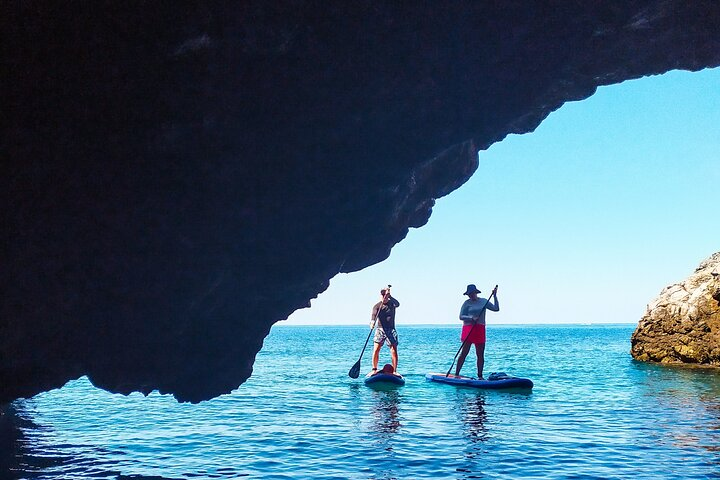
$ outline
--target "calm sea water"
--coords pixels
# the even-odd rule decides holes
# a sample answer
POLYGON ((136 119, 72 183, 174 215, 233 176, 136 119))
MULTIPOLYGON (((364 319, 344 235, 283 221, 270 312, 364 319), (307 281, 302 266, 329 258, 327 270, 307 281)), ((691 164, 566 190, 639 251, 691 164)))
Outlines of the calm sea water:
MULTIPOLYGON (((531 394, 483 391, 425 382, 426 371, 446 371, 458 347, 459 327, 400 326, 400 369, 408 384, 394 391, 374 391, 346 374, 357 359, 367 333, 366 327, 275 327, 258 356, 252 378, 232 394, 196 405, 178 404, 169 396, 135 394, 125 397, 94 389, 85 378, 13 405, 23 434, 13 447, 16 452, 6 477, 35 479, 126 478, 324 478, 352 479, 481 478, 720 478, 720 373, 706 370, 661 367, 634 362, 628 353, 633 326, 489 326, 485 373, 500 371, 533 379, 535 387, 531 394)), ((471 353, 463 373, 472 374, 476 366, 471 353)), ((366 352, 362 372, 369 370, 370 358, 366 352)), ((380 364, 389 360, 386 347, 380 364)))

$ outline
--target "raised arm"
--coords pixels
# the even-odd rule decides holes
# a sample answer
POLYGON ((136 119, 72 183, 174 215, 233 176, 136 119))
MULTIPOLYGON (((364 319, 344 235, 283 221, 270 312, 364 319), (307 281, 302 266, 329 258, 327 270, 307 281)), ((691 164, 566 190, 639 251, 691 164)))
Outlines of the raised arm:
POLYGON ((487 305, 487 309, 493 311, 499 311, 500 307, 499 306, 499 301, 496 293, 493 297, 494 302, 492 302, 488 301, 487 305))

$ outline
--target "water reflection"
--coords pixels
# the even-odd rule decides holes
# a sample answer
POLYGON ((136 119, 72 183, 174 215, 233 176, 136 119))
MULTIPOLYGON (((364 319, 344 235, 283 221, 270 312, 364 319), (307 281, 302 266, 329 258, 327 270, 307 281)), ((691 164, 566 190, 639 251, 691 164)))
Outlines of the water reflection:
MULTIPOLYGON (((658 443, 668 443, 674 447, 684 449, 701 449, 715 454, 720 451, 720 386, 720 373, 718 369, 692 365, 662 365, 644 362, 632 361, 633 370, 642 374, 639 385, 646 402, 651 402, 658 405, 663 415, 655 420, 668 432, 664 438, 658 438, 658 443), (699 423, 703 428, 698 428, 699 423)), ((720 458, 714 457, 712 463, 716 465, 720 464, 720 458)))
POLYGON ((465 437, 468 441, 465 448, 464 457, 467 462, 465 466, 458 467, 457 471, 463 479, 484 478, 482 472, 487 451, 484 444, 489 440, 488 419, 485 394, 481 392, 464 392, 458 391, 456 401, 458 416, 463 426, 462 430, 465 437))
POLYGON ((370 419, 368 427, 369 432, 374 438, 374 452, 369 460, 374 469, 370 478, 374 480, 396 480, 398 472, 396 467, 397 455, 395 451, 395 437, 403 427, 403 419, 399 409, 402 402, 402 397, 398 391, 394 390, 371 390, 370 419))
MULTIPOLYGON (((371 427, 373 431, 382 434, 386 439, 389 435, 397 433, 402 426, 401 419, 399 412, 400 395, 397 391, 392 390, 388 391, 372 391, 374 402, 371 413, 372 423, 371 427)), ((392 447, 388 446, 387 450, 391 451, 392 447)))
POLYGON ((34 437, 49 429, 32 421, 32 413, 25 408, 23 401, 18 401, 0 408, 0 477, 9 479, 22 478, 32 478, 47 469, 61 467, 71 461, 71 457, 54 451, 36 452, 34 446, 34 437))
POLYGON ((472 443, 483 442, 487 441, 489 437, 488 432, 487 423, 486 400, 484 394, 481 393, 463 394, 458 399, 459 408, 462 420, 465 426, 464 431, 466 436, 472 443))
POLYGON ((38 415, 34 400, 18 400, 9 405, 0 406, 0 480, 29 480, 34 479, 75 480, 79 478, 112 478, 116 480, 179 480, 193 477, 208 478, 237 478, 247 476, 246 474, 238 474, 231 468, 215 468, 212 475, 205 475, 205 472, 191 473, 181 477, 174 476, 135 474, 123 474, 120 469, 129 467, 115 460, 127 453, 122 451, 112 450, 85 442, 76 444, 59 441, 55 428, 36 420, 38 415))
POLYGON ((11 472, 17 469, 17 465, 20 454, 19 449, 21 433, 17 423, 17 417, 14 410, 9 406, 0 406, 0 476, 10 478, 16 478, 16 476, 11 476, 11 472))

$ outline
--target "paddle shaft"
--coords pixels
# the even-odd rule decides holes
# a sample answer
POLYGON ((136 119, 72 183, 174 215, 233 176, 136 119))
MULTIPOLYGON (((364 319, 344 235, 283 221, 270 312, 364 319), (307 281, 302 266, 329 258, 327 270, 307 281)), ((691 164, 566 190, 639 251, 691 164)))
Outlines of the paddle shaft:
POLYGON ((373 321, 370 331, 367 337, 363 348, 358 361, 359 363, 363 356, 368 343, 371 336, 372 335, 377 322, 377 316, 376 316, 373 321))
MULTIPOLYGON (((447 372, 445 376, 448 377, 452 369, 459 354, 470 337, 473 329, 478 324, 474 323, 473 324, 465 339, 462 343, 460 348, 457 352, 450 367, 447 372)), ((482 309, 481 308, 481 313, 484 311, 490 301, 496 294, 497 288, 497 284, 490 297, 486 301, 482 309)))

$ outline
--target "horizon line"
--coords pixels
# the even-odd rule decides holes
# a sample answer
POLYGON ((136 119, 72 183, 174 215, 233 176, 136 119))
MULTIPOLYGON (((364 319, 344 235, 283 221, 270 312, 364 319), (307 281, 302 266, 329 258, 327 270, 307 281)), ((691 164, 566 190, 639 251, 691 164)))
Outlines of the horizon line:
MULTIPOLYGON (((633 325, 637 325, 638 322, 593 322, 555 323, 540 322, 536 323, 501 323, 487 324, 486 327, 501 326, 590 326, 610 326, 614 325, 618 326, 633 325)), ((272 325, 272 327, 278 326, 287 327, 348 327, 367 326, 367 323, 337 324, 323 324, 319 323, 297 324, 287 324, 285 320, 280 320, 272 325)), ((414 323, 398 325, 400 327, 414 327, 421 326, 444 327, 460 327, 460 324, 440 323, 414 323)))

